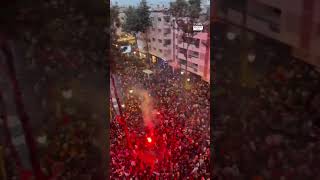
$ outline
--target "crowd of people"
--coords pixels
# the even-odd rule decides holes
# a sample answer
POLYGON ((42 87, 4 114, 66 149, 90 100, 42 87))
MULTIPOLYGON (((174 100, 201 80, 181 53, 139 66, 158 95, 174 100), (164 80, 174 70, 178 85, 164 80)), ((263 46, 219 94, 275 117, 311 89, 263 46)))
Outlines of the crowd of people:
MULTIPOLYGON (((262 60, 263 55, 258 54, 255 62, 251 62, 252 69, 258 70, 257 64, 261 61, 268 61, 268 66, 262 67, 267 70, 261 75, 256 75, 262 71, 257 71, 252 76, 257 77, 255 86, 249 87, 244 87, 242 82, 239 81, 239 74, 242 70, 236 70, 235 66, 229 66, 231 59, 223 59, 217 62, 217 71, 216 86, 215 109, 213 139, 215 140, 214 149, 213 171, 212 174, 216 179, 251 179, 255 180, 274 179, 289 180, 312 179, 320 179, 318 163, 320 159, 319 153, 320 117, 319 105, 320 101, 320 94, 318 90, 320 86, 320 74, 314 66, 309 65, 302 61, 294 58, 289 55, 280 56, 274 51, 274 56, 267 60, 262 60)), ((226 48, 219 56, 226 56, 225 53, 232 51, 226 48)))
POLYGON ((181 75, 179 70, 172 70, 170 66, 160 63, 149 68, 154 72, 149 76, 142 71, 147 67, 137 65, 141 59, 133 59, 128 57, 114 65, 118 67, 114 74, 118 82, 117 90, 121 89, 122 95, 121 99, 123 104, 123 120, 116 117, 111 121, 110 138, 110 157, 111 179, 123 178, 154 179, 210 179, 210 109, 209 84, 200 78, 189 75, 187 80, 185 75, 181 75), (143 111, 141 104, 144 98, 134 91, 139 91, 139 89, 143 89, 153 101, 153 111, 154 115, 152 120, 154 123, 150 129, 144 122, 143 111), (145 139, 150 136, 152 139, 145 139))

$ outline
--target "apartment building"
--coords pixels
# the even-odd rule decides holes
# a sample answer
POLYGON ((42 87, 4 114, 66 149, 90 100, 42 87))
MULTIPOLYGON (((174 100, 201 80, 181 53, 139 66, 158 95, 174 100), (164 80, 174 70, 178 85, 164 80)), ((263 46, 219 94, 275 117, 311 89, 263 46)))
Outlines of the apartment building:
POLYGON ((181 70, 186 70, 187 68, 187 71, 200 76, 206 81, 210 81, 210 46, 209 33, 207 32, 202 32, 198 33, 194 36, 188 40, 186 40, 190 43, 186 43, 186 42, 182 40, 181 35, 176 30, 176 39, 177 39, 175 55, 176 56, 175 61, 175 66, 179 66, 181 70))
POLYGON ((166 8, 163 9, 153 9, 151 12, 152 27, 148 31, 147 35, 139 33, 137 37, 138 48, 140 52, 140 55, 144 57, 147 50, 146 44, 148 44, 148 49, 151 56, 153 62, 164 61, 168 63, 175 70, 179 69, 183 71, 187 70, 189 72, 199 76, 204 80, 208 82, 210 81, 210 57, 209 32, 199 32, 192 38, 193 40, 187 42, 194 42, 188 46, 188 44, 182 40, 181 33, 175 28, 177 24, 173 24, 173 18, 168 14, 166 8), (148 40, 148 43, 145 42, 148 40))
POLYGON ((242 26, 271 38, 275 39, 291 47, 292 55, 320 68, 320 1, 316 0, 241 0, 237 1, 229 0, 224 0, 219 2, 218 1, 219 7, 218 17, 223 18, 234 24, 242 26))

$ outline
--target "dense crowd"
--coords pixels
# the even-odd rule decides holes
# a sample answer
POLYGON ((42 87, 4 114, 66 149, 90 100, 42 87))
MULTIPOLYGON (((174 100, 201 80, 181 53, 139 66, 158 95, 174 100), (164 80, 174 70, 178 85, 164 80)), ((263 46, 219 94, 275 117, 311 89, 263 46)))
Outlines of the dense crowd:
MULTIPOLYGON (((212 138, 215 138, 214 155, 214 163, 213 176, 217 179, 251 179, 255 180, 272 179, 290 180, 313 179, 320 179, 319 162, 320 158, 319 154, 320 116, 319 106, 320 100, 320 94, 318 90, 320 86, 320 73, 312 66, 307 64, 300 60, 292 58, 290 55, 282 56, 275 54, 274 58, 268 59, 269 65, 263 68, 267 69, 262 76, 252 74, 257 78, 256 86, 248 88, 243 86, 239 80, 239 72, 233 67, 227 65, 229 59, 224 59, 217 63, 217 68, 216 93, 215 101, 217 105, 215 108, 215 130, 212 138)), ((264 58, 259 53, 255 62, 252 62, 252 68, 259 69, 255 66, 264 58)))
POLYGON ((160 63, 152 67, 153 74, 148 77, 143 71, 144 67, 136 66, 139 62, 128 59, 121 63, 115 65, 121 67, 114 74, 123 93, 121 99, 123 99, 124 106, 123 111, 124 120, 122 122, 115 119, 111 121, 110 144, 110 153, 111 159, 110 164, 111 172, 110 179, 121 178, 128 178, 149 179, 153 178, 176 179, 208 179, 210 176, 209 162, 210 158, 210 125, 209 84, 197 77, 193 77, 189 74, 190 82, 186 81, 185 76, 180 74, 179 70, 174 71, 168 66, 160 63), (145 138, 150 133, 150 129, 145 127, 141 108, 140 107, 142 98, 134 93, 129 92, 133 89, 145 89, 153 100, 153 106, 155 114, 154 120, 157 121, 152 129, 152 143, 148 143, 145 138))

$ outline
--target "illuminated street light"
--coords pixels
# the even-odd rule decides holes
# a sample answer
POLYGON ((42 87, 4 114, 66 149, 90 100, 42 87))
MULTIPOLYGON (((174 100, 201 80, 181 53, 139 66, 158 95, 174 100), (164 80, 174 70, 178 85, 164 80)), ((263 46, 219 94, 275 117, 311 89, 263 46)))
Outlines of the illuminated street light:
POLYGON ((181 75, 185 74, 183 73, 185 72, 181 71, 181 75))
POLYGON ((190 79, 190 78, 188 78, 187 80, 189 83, 190 79))
POLYGON ((121 107, 124 108, 125 106, 126 105, 122 104, 121 107))
POLYGON ((130 92, 132 95, 133 91, 134 90, 129 90, 129 94, 130 92))

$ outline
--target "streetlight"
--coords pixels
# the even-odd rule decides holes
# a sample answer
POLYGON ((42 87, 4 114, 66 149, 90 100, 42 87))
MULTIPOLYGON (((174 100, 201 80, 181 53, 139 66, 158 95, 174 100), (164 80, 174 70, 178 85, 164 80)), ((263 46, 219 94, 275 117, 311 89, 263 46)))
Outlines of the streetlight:
POLYGON ((190 78, 187 78, 188 83, 190 80, 190 78))
POLYGON ((132 95, 133 91, 134 90, 129 90, 129 94, 130 92, 132 95))
POLYGON ((184 73, 184 71, 181 71, 181 75, 185 74, 184 73))
POLYGON ((125 105, 123 104, 120 106, 123 108, 125 108, 125 105))

